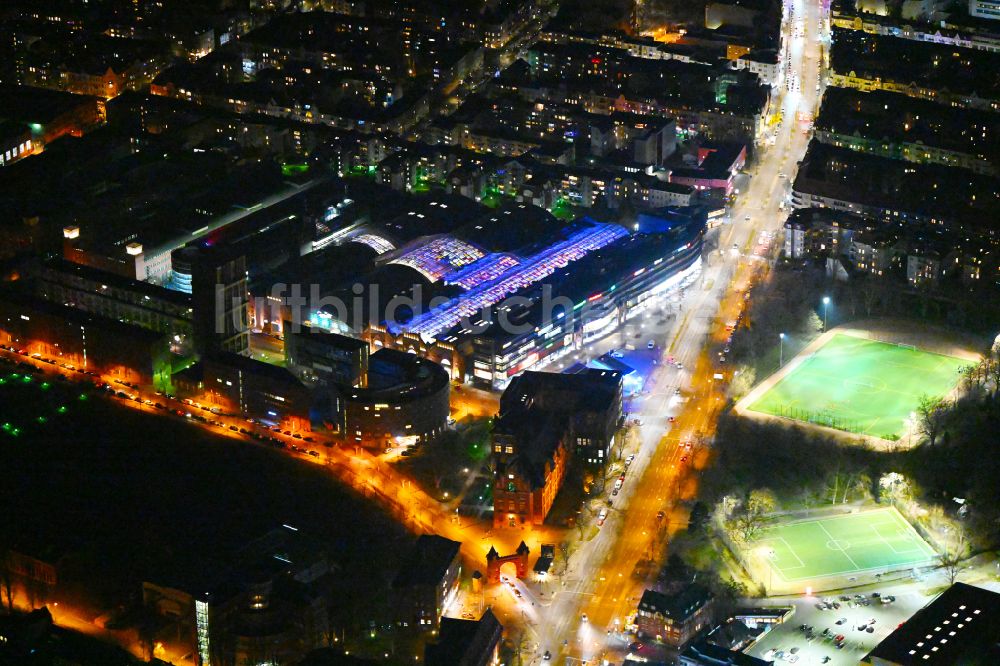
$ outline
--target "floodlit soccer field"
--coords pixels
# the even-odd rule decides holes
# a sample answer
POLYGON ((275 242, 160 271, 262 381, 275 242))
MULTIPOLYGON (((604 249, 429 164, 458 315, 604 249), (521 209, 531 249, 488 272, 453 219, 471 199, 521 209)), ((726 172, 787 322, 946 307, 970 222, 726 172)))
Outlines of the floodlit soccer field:
POLYGON ((895 570, 928 563, 936 556, 933 550, 893 507, 851 514, 785 523, 770 528, 750 548, 767 561, 776 574, 788 582, 808 580, 840 575, 847 576, 858 573, 895 570))
POLYGON ((906 429, 906 421, 917 408, 921 396, 942 397, 955 387, 959 379, 959 370, 970 362, 956 357, 923 351, 913 348, 838 333, 748 407, 751 411, 788 418, 886 439, 902 436, 906 429))

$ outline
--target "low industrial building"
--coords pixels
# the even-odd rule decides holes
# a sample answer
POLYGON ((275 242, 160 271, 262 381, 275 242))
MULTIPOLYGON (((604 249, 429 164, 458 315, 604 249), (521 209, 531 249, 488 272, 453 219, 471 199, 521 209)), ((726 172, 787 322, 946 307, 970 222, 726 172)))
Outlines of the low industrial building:
POLYGON ((898 627, 861 660, 861 664, 872 666, 950 666, 956 664, 1000 664, 1000 647, 997 642, 1000 631, 1000 594, 978 587, 962 583, 956 583, 898 627))

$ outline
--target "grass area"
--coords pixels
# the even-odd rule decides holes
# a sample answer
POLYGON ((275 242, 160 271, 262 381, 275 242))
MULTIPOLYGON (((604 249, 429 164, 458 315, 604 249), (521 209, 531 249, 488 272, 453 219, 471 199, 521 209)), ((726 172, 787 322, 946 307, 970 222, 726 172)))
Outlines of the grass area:
POLYGON ((577 215, 572 204, 567 200, 560 197, 554 204, 551 210, 552 215, 558 219, 568 221, 576 219, 577 215))
POLYGON ((858 513, 784 523, 770 528, 750 548, 767 558, 774 572, 786 581, 792 582, 841 575, 898 569, 927 563, 935 557, 934 551, 905 520, 894 507, 858 513))
POLYGON ((60 586, 80 608, 103 608, 106 601, 134 598, 141 580, 175 580, 209 573, 230 560, 236 549, 285 522, 317 538, 340 569, 338 594, 357 602, 343 607, 342 623, 366 621, 380 612, 389 591, 385 581, 371 572, 395 570, 412 537, 368 500, 346 489, 321 466, 295 460, 282 453, 233 438, 220 436, 187 422, 122 406, 89 385, 62 381, 0 363, 0 420, 20 429, 20 436, 0 434, 0 469, 5 470, 0 488, 0 531, 9 543, 47 558, 66 553, 74 565, 60 575, 60 586))
POLYGON ((906 430, 906 422, 917 408, 922 396, 942 397, 952 390, 959 380, 959 370, 969 363, 960 358, 923 351, 915 348, 839 334, 834 336, 750 406, 749 410, 887 439, 899 438, 906 430))
POLYGON ((0 376, 0 405, 7 407, 0 412, 0 439, 8 437, 15 438, 24 437, 29 439, 49 430, 61 420, 63 428, 71 418, 70 409, 77 410, 84 409, 88 397, 87 393, 71 390, 67 387, 54 388, 52 382, 38 378, 29 372, 10 370, 3 366, 0 376), (18 409, 12 407, 23 402, 22 408, 18 409))
POLYGON ((294 164, 290 164, 286 163, 281 166, 283 176, 289 176, 305 174, 309 171, 309 165, 304 163, 294 164))
POLYGON ((401 472, 409 476, 431 496, 443 500, 445 492, 452 498, 463 489, 470 475, 481 469, 489 454, 489 419, 468 419, 459 422, 455 430, 448 430, 435 440, 421 445, 413 456, 399 458, 396 464, 401 472))

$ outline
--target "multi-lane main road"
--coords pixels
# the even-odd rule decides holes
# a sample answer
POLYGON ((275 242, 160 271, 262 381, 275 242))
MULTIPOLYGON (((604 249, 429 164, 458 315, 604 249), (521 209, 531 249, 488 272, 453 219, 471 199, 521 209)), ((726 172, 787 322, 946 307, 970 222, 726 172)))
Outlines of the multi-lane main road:
POLYGON ((713 377, 722 370, 713 351, 725 345, 725 323, 735 317, 744 302, 743 294, 755 272, 755 259, 749 256, 764 235, 776 233, 783 220, 783 200, 808 143, 810 122, 818 105, 826 7, 811 0, 787 0, 783 80, 772 103, 780 105, 782 122, 760 149, 747 192, 742 192, 731 214, 731 224, 718 230, 717 250, 706 258, 701 285, 688 289, 681 312, 667 332, 662 359, 650 380, 652 388, 640 411, 641 432, 628 477, 597 536, 580 544, 571 555, 567 572, 547 606, 533 606, 530 636, 535 640, 532 661, 541 661, 546 651, 559 663, 599 663, 599 659, 621 660, 630 639, 623 631, 650 576, 655 574, 664 552, 671 531, 687 523, 682 502, 696 495, 696 469, 710 461, 711 453, 701 442, 710 441, 718 411, 723 402, 722 385, 713 377), (667 362, 668 355, 684 364, 684 371, 667 362))

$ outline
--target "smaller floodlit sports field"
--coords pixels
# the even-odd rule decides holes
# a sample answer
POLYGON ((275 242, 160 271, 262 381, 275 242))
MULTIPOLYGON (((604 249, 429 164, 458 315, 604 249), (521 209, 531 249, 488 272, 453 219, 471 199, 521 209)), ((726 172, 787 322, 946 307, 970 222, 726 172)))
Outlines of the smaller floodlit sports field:
POLYGON ((906 422, 917 409, 922 396, 943 397, 953 390, 960 378, 959 371, 970 362, 957 357, 924 351, 908 345, 899 345, 838 333, 829 338, 819 349, 805 357, 795 359, 791 370, 748 406, 750 411, 792 419, 883 439, 899 438, 907 431, 906 422))
POLYGON ((770 527, 751 547, 755 554, 764 559, 776 574, 789 583, 839 576, 843 577, 866 573, 881 573, 927 564, 936 557, 935 552, 894 507, 855 513, 790 522, 770 527))

